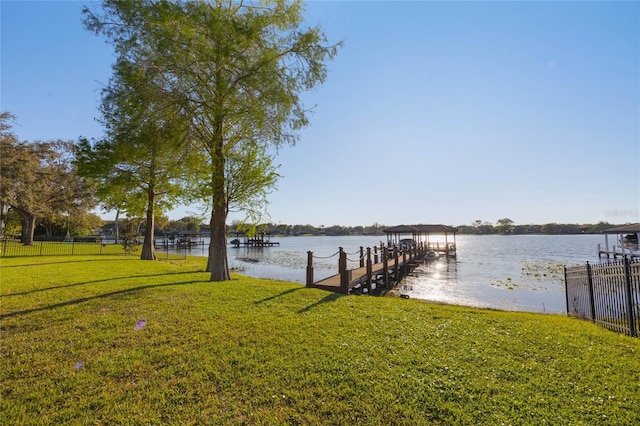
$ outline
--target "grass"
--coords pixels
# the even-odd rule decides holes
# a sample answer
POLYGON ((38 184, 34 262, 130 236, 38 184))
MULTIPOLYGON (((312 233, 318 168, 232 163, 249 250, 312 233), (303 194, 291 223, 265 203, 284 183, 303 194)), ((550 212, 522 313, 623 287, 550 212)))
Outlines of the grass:
POLYGON ((342 296, 289 283, 234 275, 230 282, 210 283, 203 258, 148 262, 122 256, 10 257, 0 260, 0 311, 2 315, 0 342, 1 424, 333 424, 417 424, 557 424, 561 425, 636 424, 640 421, 640 340, 613 333, 587 322, 557 315, 491 311, 394 298, 342 296))

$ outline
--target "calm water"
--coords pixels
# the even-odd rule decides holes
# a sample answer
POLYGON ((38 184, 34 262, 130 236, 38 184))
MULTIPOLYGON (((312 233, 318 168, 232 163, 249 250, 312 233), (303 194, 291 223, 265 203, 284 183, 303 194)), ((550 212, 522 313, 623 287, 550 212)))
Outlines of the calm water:
MULTIPOLYGON (((458 252, 457 259, 433 261, 418 268, 399 288, 400 292, 414 298, 471 306, 523 311, 554 313, 566 312, 562 265, 583 264, 587 261, 597 262, 597 243, 605 243, 602 235, 568 235, 556 236, 534 235, 508 236, 479 236, 463 235, 456 237, 458 252)), ((371 247, 380 243, 382 237, 358 236, 342 237, 275 237, 271 240, 280 242, 280 246, 260 248, 228 247, 229 266, 241 274, 257 277, 279 279, 304 283, 306 274, 307 251, 311 250, 314 254, 314 276, 316 280, 337 273, 337 256, 321 259, 335 254, 341 245, 349 254, 348 259, 358 260, 357 252, 360 246, 371 247)), ((192 255, 206 255, 207 245, 190 250, 192 255)))

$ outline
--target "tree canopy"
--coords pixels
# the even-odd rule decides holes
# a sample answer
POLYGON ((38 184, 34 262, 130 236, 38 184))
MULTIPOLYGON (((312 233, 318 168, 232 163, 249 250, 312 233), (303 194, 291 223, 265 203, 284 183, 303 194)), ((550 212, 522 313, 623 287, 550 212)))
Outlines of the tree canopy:
POLYGON ((171 108, 183 123, 188 123, 188 145, 200 155, 199 160, 184 166, 200 175, 199 195, 211 206, 211 241, 207 268, 213 281, 230 279, 227 260, 225 226, 228 213, 231 207, 246 208, 255 214, 278 178, 272 157, 269 153, 283 145, 296 143, 298 130, 308 124, 307 111, 300 98, 300 93, 321 83, 328 77, 325 62, 336 55, 340 44, 329 45, 319 27, 300 29, 303 18, 301 1, 263 1, 259 2, 142 0, 130 1, 104 0, 100 12, 84 9, 85 24, 88 29, 103 35, 113 44, 120 62, 135 64, 138 69, 151 70, 143 83, 156 98, 148 100, 154 105, 158 99, 171 108))
POLYGON ((78 145, 78 165, 80 173, 98 181, 100 185, 99 196, 106 206, 114 206, 119 211, 126 211, 130 217, 146 216, 146 223, 141 260, 156 260, 154 239, 155 217, 173 206, 178 200, 185 197, 185 163, 193 161, 195 153, 189 150, 185 143, 187 125, 181 117, 179 107, 165 98, 164 93, 151 84, 155 71, 144 64, 127 62, 127 58, 121 58, 114 66, 114 73, 108 85, 103 91, 101 121, 106 130, 106 138, 93 144, 82 138, 78 145))
POLYGON ((75 172, 73 142, 60 140, 28 142, 20 142, 12 132, 10 122, 14 117, 5 111, 0 117, 1 126, 0 145, 0 199, 3 205, 7 205, 21 216, 22 222, 22 242, 27 245, 32 244, 37 220, 46 221, 53 221, 56 216, 81 216, 95 206, 93 187, 75 172))

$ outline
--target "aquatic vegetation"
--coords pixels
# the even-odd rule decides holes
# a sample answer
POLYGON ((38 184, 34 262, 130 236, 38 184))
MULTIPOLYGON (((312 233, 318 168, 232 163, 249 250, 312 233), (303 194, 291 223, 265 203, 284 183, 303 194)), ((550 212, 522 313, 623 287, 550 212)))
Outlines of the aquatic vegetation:
POLYGON ((509 290, 513 290, 516 288, 521 287, 521 285, 514 282, 513 281, 510 277, 508 277, 504 280, 496 279, 492 284, 492 286, 500 288, 505 288, 509 290))
MULTIPOLYGON (((303 269, 307 267, 307 254, 302 252, 294 251, 276 251, 255 261, 259 261, 264 264, 295 269, 303 269)), ((337 269, 337 257, 336 258, 322 259, 314 258, 313 268, 317 269, 337 269)), ((240 260, 245 260, 241 258, 237 258, 240 260)))
POLYGON ((554 260, 525 260, 520 262, 521 264, 521 273, 523 277, 534 278, 538 280, 564 282, 564 263, 554 260))

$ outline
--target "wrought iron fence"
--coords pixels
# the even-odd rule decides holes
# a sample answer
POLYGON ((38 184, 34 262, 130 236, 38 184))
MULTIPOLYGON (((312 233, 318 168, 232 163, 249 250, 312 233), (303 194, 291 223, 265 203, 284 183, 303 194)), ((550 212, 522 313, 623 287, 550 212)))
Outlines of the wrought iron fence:
MULTIPOLYGON (((0 240, 0 257, 35 256, 40 256, 51 255, 55 256, 76 255, 126 255, 125 250, 122 244, 117 243, 113 240, 109 241, 104 240, 98 237, 78 237, 66 238, 55 237, 51 238, 45 237, 34 237, 34 242, 30 245, 25 245, 17 238, 6 236, 0 240)), ((187 254, 186 250, 176 247, 174 248, 156 248, 156 256, 160 259, 185 259, 187 254)), ((139 254, 140 246, 138 246, 137 250, 128 254, 134 255, 139 254)))
POLYGON ((568 315, 584 319, 588 319, 610 330, 632 336, 637 338, 640 328, 640 260, 630 260, 626 257, 622 260, 604 264, 586 265, 565 268, 565 282, 567 309, 568 315))

